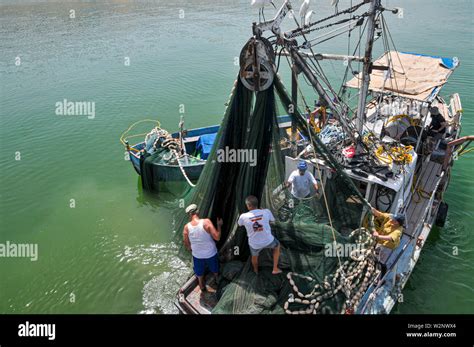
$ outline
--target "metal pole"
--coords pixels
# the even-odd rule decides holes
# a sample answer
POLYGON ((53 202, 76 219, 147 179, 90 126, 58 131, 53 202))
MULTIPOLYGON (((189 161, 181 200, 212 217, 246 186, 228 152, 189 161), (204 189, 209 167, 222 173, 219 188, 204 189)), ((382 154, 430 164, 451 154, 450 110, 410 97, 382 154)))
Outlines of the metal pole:
POLYGON ((299 74, 298 68, 294 63, 292 66, 292 79, 291 90, 293 110, 292 111, 292 115, 291 138, 291 152, 293 156, 297 156, 297 128, 296 123, 294 119, 295 115, 295 111, 297 107, 298 93, 298 72, 299 74))
POLYGON ((346 134, 355 142, 354 134, 351 128, 347 123, 343 116, 340 114, 333 101, 324 89, 320 82, 316 78, 304 59, 298 51, 294 48, 290 48, 290 52, 294 62, 298 67, 302 73, 306 76, 308 80, 316 90, 319 96, 321 96, 326 101, 334 116, 341 124, 346 134))
POLYGON ((375 19, 377 10, 381 5, 381 0, 371 0, 371 3, 369 11, 370 14, 368 18, 367 31, 367 37, 365 51, 363 68, 362 75, 362 85, 360 89, 358 105, 357 112, 357 119, 356 123, 359 134, 362 134, 364 122, 365 122, 365 114, 366 98, 367 98, 370 81, 370 76, 372 61, 372 51, 374 39, 375 27, 375 19))

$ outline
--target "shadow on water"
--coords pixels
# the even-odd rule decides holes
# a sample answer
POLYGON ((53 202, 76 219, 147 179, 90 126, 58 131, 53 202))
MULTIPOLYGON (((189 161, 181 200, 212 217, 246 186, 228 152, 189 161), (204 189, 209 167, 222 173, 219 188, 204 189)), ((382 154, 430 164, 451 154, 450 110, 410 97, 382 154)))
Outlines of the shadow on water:
POLYGON ((174 211, 177 208, 183 208, 184 199, 188 196, 191 191, 191 187, 185 182, 168 182, 160 183, 158 191, 148 191, 143 189, 140 176, 137 180, 137 195, 136 200, 139 204, 139 206, 147 206, 157 208, 166 208, 174 211))

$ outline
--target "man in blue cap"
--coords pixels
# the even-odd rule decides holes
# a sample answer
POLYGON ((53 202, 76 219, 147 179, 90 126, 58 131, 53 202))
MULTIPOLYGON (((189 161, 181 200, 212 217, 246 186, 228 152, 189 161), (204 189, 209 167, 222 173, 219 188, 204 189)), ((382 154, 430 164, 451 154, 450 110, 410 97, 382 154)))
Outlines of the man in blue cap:
POLYGON ((291 192, 294 197, 300 199, 306 198, 310 196, 311 190, 312 185, 317 192, 318 188, 318 185, 316 180, 311 172, 307 171, 307 163, 304 161, 300 161, 297 167, 297 170, 294 170, 290 175, 286 184, 287 187, 291 186, 291 192))
POLYGON ((373 235, 378 243, 386 247, 391 249, 395 249, 399 245, 401 237, 403 232, 403 228, 405 223, 405 216, 402 214, 397 213, 397 214, 384 213, 372 207, 372 212, 375 218, 375 230, 373 230, 373 235))

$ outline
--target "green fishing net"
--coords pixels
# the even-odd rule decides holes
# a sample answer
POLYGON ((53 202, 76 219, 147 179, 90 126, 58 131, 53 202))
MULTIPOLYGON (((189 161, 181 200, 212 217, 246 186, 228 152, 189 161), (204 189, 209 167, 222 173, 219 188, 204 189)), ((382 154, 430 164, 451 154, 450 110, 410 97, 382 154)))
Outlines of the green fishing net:
MULTIPOLYGON (((325 255, 326 246, 335 241, 342 244, 355 241, 352 231, 360 227, 364 199, 351 181, 308 125, 304 116, 296 110, 292 113, 291 100, 277 75, 272 86, 266 90, 255 93, 244 87, 239 78, 235 82, 225 114, 211 153, 196 186, 186 194, 184 206, 193 203, 198 204, 201 218, 210 218, 215 224, 218 216, 224 219, 221 239, 218 243, 221 265, 221 273, 218 283, 217 295, 219 300, 211 313, 285 313, 284 303, 296 293, 287 276, 288 272, 295 273, 293 282, 301 293, 310 293, 316 284, 323 285, 330 275, 334 275, 342 262, 352 263, 351 259, 325 255), (323 181, 325 195, 298 201, 293 198, 288 190, 276 190, 285 180, 285 155, 290 154, 280 146, 282 136, 288 136, 277 124, 277 105, 282 106, 291 117, 301 134, 312 142, 318 158, 326 162, 325 177, 323 181), (247 211, 243 200, 249 195, 254 195, 260 200, 260 207, 270 209, 277 220, 271 230, 282 245, 280 264, 283 274, 272 275, 272 258, 271 249, 260 252, 258 277, 253 271, 250 264, 248 242, 245 229, 237 226, 238 215, 247 211), (252 166, 247 162, 220 162, 216 151, 224 148, 255 150, 257 154, 256 166, 252 166)), ((344 291, 340 291, 335 295, 328 298, 321 311, 325 313, 340 312, 346 299, 344 291)), ((183 208, 178 211, 178 231, 188 221, 183 208)), ((180 254, 189 260, 189 253, 183 248, 180 254)), ((292 302, 293 310, 306 305, 292 302)))

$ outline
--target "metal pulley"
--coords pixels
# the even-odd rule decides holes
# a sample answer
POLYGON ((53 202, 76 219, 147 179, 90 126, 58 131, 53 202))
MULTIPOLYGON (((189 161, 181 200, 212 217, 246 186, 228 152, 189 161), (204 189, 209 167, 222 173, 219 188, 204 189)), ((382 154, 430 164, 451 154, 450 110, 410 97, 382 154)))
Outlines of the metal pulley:
POLYGON ((240 78, 244 86, 248 89, 254 91, 262 91, 267 89, 272 85, 275 71, 274 60, 274 54, 272 46, 268 40, 264 38, 258 38, 252 37, 246 44, 242 50, 240 56, 240 78))

